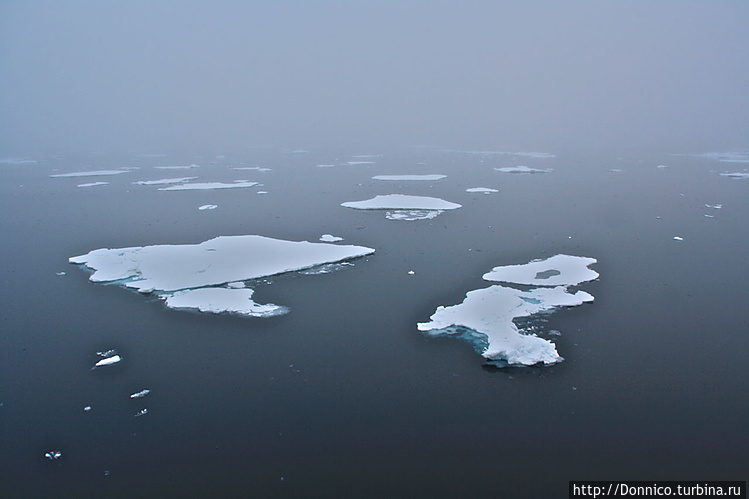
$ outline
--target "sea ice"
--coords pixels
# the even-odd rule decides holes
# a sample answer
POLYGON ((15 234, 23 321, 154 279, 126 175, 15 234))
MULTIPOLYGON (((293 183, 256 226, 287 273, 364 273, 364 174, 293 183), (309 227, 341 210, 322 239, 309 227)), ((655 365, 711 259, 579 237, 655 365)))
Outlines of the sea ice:
POLYGON ((525 166, 519 166, 513 167, 493 168, 497 171, 504 173, 545 173, 552 172, 554 169, 540 169, 532 168, 525 166))
POLYGON ((704 204, 705 207, 709 208, 718 209, 722 209, 722 204, 708 205, 710 204, 704 204))
POLYGON ((450 210, 460 208, 460 204, 454 203, 437 198, 431 197, 394 194, 388 195, 379 195, 374 198, 368 200, 342 203, 341 206, 357 209, 370 210, 450 210))
POLYGON ((375 164, 375 162, 373 161, 348 161, 347 164, 350 165, 364 165, 375 164))
POLYGON ((341 241, 344 239, 343 238, 329 234, 323 234, 319 239, 320 241, 325 242, 336 242, 341 241))
POLYGON ((209 312, 227 312, 252 316, 276 315, 285 311, 282 306, 256 304, 251 298, 253 290, 248 288, 237 288, 234 283, 278 274, 306 269, 328 263, 340 262, 374 253, 373 249, 359 246, 279 240, 255 235, 241 236, 222 236, 198 244, 186 245, 166 245, 94 250, 85 255, 69 258, 70 263, 83 264, 94 271, 89 280, 95 282, 111 282, 146 293, 154 292, 172 308, 193 308, 209 312))
POLYGON ((267 172, 272 170, 271 168, 263 167, 235 167, 232 169, 237 170, 255 170, 261 172, 267 172))
POLYGON ((94 368, 112 365, 120 362, 123 359, 118 355, 114 355, 114 356, 102 359, 95 364, 94 368))
POLYGON ((425 175, 378 175, 371 178, 375 180, 390 181, 435 181, 440 180, 447 177, 446 175, 436 174, 429 174, 425 175))
POLYGON ((515 365, 553 364, 563 360, 552 342, 532 334, 524 334, 515 323, 515 319, 531 317, 541 313, 550 312, 559 307, 577 306, 594 300, 593 296, 583 291, 569 292, 567 287, 597 278, 599 274, 587 268, 596 259, 563 255, 558 255, 545 260, 535 260, 528 264, 499 267, 484 275, 484 279, 521 284, 528 284, 549 286, 523 290, 501 285, 469 291, 461 304, 447 307, 439 306, 428 322, 418 324, 418 329, 429 336, 455 336, 470 342, 478 353, 496 366, 515 365))
POLYGON ((432 219, 440 215, 444 210, 396 210, 386 212, 385 218, 390 220, 411 221, 432 219))
POLYGON ((187 183, 158 189, 161 191, 174 191, 197 190, 227 189, 251 187, 259 184, 258 182, 236 181, 233 183, 210 182, 206 183, 187 183))
POLYGON ((142 398, 149 394, 151 390, 147 389, 144 389, 144 390, 131 394, 130 397, 132 399, 138 398, 142 398))
POLYGON ((49 459, 55 460, 61 458, 63 454, 59 451, 50 451, 44 454, 47 459, 49 459))
POLYGON ((177 184, 185 182, 190 182, 188 181, 196 179, 199 177, 184 177, 180 178, 169 178, 156 180, 142 181, 136 181, 132 184, 141 185, 158 185, 177 184))
POLYGON ((134 417, 139 417, 148 413, 148 409, 146 408, 144 408, 134 415, 134 417))
POLYGON ((499 192, 497 189, 482 187, 478 187, 474 188, 470 188, 466 189, 466 192, 473 193, 478 193, 489 194, 499 192))
POLYGON ((201 211, 217 209, 217 205, 207 204, 209 205, 203 205, 198 208, 201 211))
POLYGON ((121 169, 123 170, 110 170, 88 171, 75 172, 60 174, 53 174, 49 177, 58 178, 77 177, 100 176, 108 176, 121 174, 130 172, 130 170, 121 169))
POLYGON ((684 239, 682 237, 678 236, 674 236, 673 239, 677 241, 683 241, 684 239))
POLYGON ((91 182, 93 183, 88 183, 78 184, 77 187, 89 187, 105 185, 109 185, 109 182, 91 182))
POLYGON ((744 179, 749 178, 749 172, 726 172, 719 174, 722 176, 738 179, 744 179))
POLYGON ((170 170, 175 170, 188 169, 199 168, 200 166, 196 164, 190 164, 192 165, 188 165, 166 166, 154 166, 155 169, 170 170))

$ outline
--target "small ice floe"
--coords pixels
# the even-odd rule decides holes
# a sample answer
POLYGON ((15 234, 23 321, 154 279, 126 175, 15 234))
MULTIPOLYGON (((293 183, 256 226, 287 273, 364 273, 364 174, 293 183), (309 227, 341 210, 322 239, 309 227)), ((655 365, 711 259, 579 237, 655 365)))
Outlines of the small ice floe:
POLYGON ((87 171, 74 172, 59 174, 53 174, 49 176, 55 178, 79 177, 102 176, 106 176, 117 175, 130 172, 131 170, 121 169, 119 170, 109 170, 87 171))
POLYGON ((658 167, 656 168, 661 169, 665 169, 669 167, 666 165, 660 164, 656 166, 658 167))
POLYGON ((608 170, 611 172, 619 173, 625 171, 621 169, 612 168, 608 170))
POLYGON ((545 173, 553 172, 553 168, 545 169, 531 168, 527 166, 519 165, 521 166, 512 167, 494 168, 494 170, 504 173, 517 173, 526 174, 545 173))
POLYGON ((246 287, 245 283, 241 281, 236 281, 238 282, 233 282, 227 283, 226 287, 233 289, 242 289, 246 287))
POLYGON ((148 413, 148 409, 146 407, 135 414, 134 417, 139 417, 147 414, 148 413))
POLYGON ((92 408, 91 406, 85 406, 83 409, 84 412, 90 412, 92 408))
POLYGON ((257 194, 259 195, 268 194, 268 191, 257 191, 256 195, 257 194))
POLYGON ((0 164, 11 164, 15 165, 22 164, 29 164, 36 163, 39 161, 30 159, 22 158, 6 158, 4 159, 0 159, 0 164))
POLYGON ((272 169, 271 168, 263 167, 259 167, 255 166, 257 167, 235 167, 232 169, 237 170, 253 170, 261 172, 265 172, 272 171, 272 169))
POLYGON ((336 166, 333 164, 317 164, 319 165, 315 165, 319 168, 330 168, 336 166))
POLYGON ((408 273, 409 275, 413 275, 416 273, 412 270, 409 270, 408 273))
POLYGON ((597 261, 591 258, 562 255, 558 255, 545 260, 536 260, 524 265, 497 267, 483 276, 485 280, 545 286, 526 290, 500 285, 469 291, 461 304, 445 307, 440 305, 427 323, 418 323, 418 329, 429 336, 454 336, 469 342, 490 363, 498 366, 517 365, 554 364, 563 360, 552 342, 519 329, 515 320, 522 318, 531 318, 543 313, 549 313, 561 307, 577 306, 594 300, 593 296, 583 291, 570 292, 568 287, 597 278, 598 274, 587 267, 597 261))
POLYGON ((131 394, 130 397, 132 399, 138 398, 142 398, 149 394, 151 390, 147 389, 144 389, 144 390, 131 394))
POLYGON ((440 199, 431 197, 392 194, 390 195, 379 195, 374 198, 368 200, 342 203, 341 206, 357 209, 368 210, 397 210, 387 212, 385 217, 391 220, 403 220, 408 221, 430 219, 436 217, 445 210, 453 210, 461 207, 461 205, 440 199))
POLYGON ((723 172, 725 173, 720 173, 720 177, 721 176, 737 179, 748 179, 749 177, 749 172, 723 172))
POLYGON ((59 451, 50 451, 45 453, 44 457, 51 460, 55 460, 58 459, 62 457, 62 453, 59 451))
POLYGON ((446 175, 436 174, 426 174, 424 175, 380 175, 374 176, 371 178, 375 180, 388 181, 435 181, 443 179, 447 177, 446 175))
POLYGON ((466 192, 473 193, 478 193, 489 194, 499 192, 497 189, 482 187, 476 187, 474 188, 470 188, 466 189, 466 192))
POLYGON ((65 276, 66 274, 66 272, 62 271, 60 272, 56 272, 56 275, 59 276, 65 276))
POLYGON ((196 164, 189 164, 191 165, 187 165, 165 166, 154 166, 153 168, 157 169, 166 170, 183 170, 188 169, 199 168, 200 166, 196 164))
POLYGON ((320 241, 325 242, 329 242, 329 243, 341 241, 343 240, 343 238, 329 234, 323 234, 319 239, 320 241))
POLYGON ((81 188, 99 186, 105 185, 109 185, 109 182, 91 182, 93 183, 88 183, 78 184, 77 187, 81 188))
POLYGON ((677 241, 683 241, 684 239, 682 237, 678 236, 674 236, 673 239, 677 241))
POLYGON ((160 191, 176 191, 199 190, 227 189, 244 188, 255 186, 259 182, 236 181, 233 183, 209 182, 205 183, 191 183, 181 184, 163 188, 159 188, 160 191))
POLYGON ((350 165, 364 165, 375 164, 375 162, 373 161, 348 161, 347 164, 350 165))
POLYGON ((97 362, 95 365, 92 369, 94 369, 119 363, 123 359, 118 355, 113 355, 113 356, 105 358, 97 362))
POLYGON ((160 185, 177 184, 191 181, 199 177, 192 177, 170 178, 161 179, 157 180, 139 181, 132 182, 133 184, 138 185, 160 185))
POLYGON ((211 210, 215 209, 219 206, 215 205, 210 204, 206 205, 203 205, 198 208, 200 211, 211 210))
POLYGON ((342 262, 374 253, 374 249, 359 246, 279 240, 255 235, 241 236, 223 236, 192 245, 162 245, 113 249, 102 248, 68 260, 72 263, 84 265, 94 271, 89 280, 96 282, 115 282, 120 285, 144 293, 153 293, 166 302, 167 307, 179 309, 196 309, 204 312, 219 313, 224 312, 256 317, 266 317, 286 312, 287 308, 272 304, 262 305, 252 301, 253 289, 239 288, 227 284, 312 268, 324 264, 342 262))
POLYGON ((722 209, 722 204, 718 204, 712 205, 708 204, 704 204, 705 207, 715 209, 722 209))

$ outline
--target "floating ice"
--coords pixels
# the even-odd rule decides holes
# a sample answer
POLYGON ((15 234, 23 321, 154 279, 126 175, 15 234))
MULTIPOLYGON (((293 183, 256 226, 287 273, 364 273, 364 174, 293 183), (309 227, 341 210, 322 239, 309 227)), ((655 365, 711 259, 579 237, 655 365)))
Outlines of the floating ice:
POLYGON ((749 178, 749 172, 726 172, 719 174, 722 176, 738 179, 744 179, 749 178))
POLYGON ((523 284, 541 284, 551 287, 539 287, 524 291, 506 286, 496 285, 481 289, 469 291, 461 304, 447 307, 440 306, 430 318, 430 322, 418 323, 418 329, 431 336, 454 336, 472 343, 475 350, 490 362, 498 366, 515 365, 553 364, 563 360, 552 342, 531 334, 523 334, 514 321, 520 318, 532 317, 540 313, 550 312, 559 307, 574 306, 593 301, 595 297, 583 291, 569 292, 567 287, 597 278, 599 274, 587 268, 596 259, 563 255, 558 255, 545 260, 537 260, 525 265, 498 267, 484 275, 484 279, 523 284))
POLYGON ((155 169, 170 170, 177 170, 188 169, 199 168, 200 166, 196 164, 190 164, 192 165, 188 165, 166 166, 154 166, 155 169))
POLYGON ((0 159, 0 164, 27 164, 36 163, 39 161, 35 160, 28 159, 22 158, 6 158, 4 159, 0 159))
POLYGON ((203 211, 208 210, 212 210, 217 208, 217 205, 207 204, 209 205, 203 205, 198 208, 199 210, 203 211))
POLYGON ((238 181, 229 184, 227 183, 216 182, 200 183, 190 183, 177 185, 158 189, 161 191, 174 191, 197 190, 227 189, 251 187, 259 184, 257 182, 238 181))
POLYGON ((144 390, 131 394, 130 397, 132 399, 138 398, 142 398, 149 394, 151 390, 147 389, 144 389, 144 390))
POLYGON ((300 274, 307 275, 318 275, 327 274, 338 271, 342 269, 347 266, 353 266, 354 264, 346 262, 339 263, 325 264, 317 266, 307 269, 299 271, 300 274))
POLYGON ((709 208, 718 209, 722 209, 722 204, 708 205, 710 204, 704 204, 705 207, 709 208))
POLYGON ((90 406, 86 406, 83 408, 84 412, 88 412, 91 411, 92 407, 90 406))
POLYGON ((341 241, 344 239, 343 238, 329 234, 323 234, 319 239, 320 241, 325 242, 336 242, 341 241))
POLYGON ((59 451, 50 451, 44 454, 47 459, 55 460, 61 458, 63 454, 59 451))
POLYGON ((474 188, 470 188, 466 189, 466 192, 473 193, 478 193, 489 194, 499 192, 497 189, 482 187, 476 187, 474 188))
POLYGON ((364 165, 375 164, 375 162, 373 161, 348 161, 347 164, 350 165, 364 165))
POLYGON ((673 239, 677 241, 683 241, 684 239, 682 237, 678 236, 674 236, 673 239))
POLYGON ((192 308, 208 312, 226 312, 252 316, 268 316, 283 313, 287 310, 274 304, 260 305, 251 300, 253 289, 235 287, 237 282, 306 269, 324 264, 340 262, 374 253, 374 249, 357 246, 279 240, 255 235, 241 236, 222 236, 194 245, 163 245, 114 249, 100 249, 69 259, 70 263, 83 264, 95 271, 89 278, 94 282, 111 282, 146 293, 155 292, 169 307, 181 309, 192 308))
POLYGON ((108 176, 121 174, 125 173, 129 173, 130 170, 121 169, 123 170, 110 170, 88 171, 75 172, 60 174, 53 174, 49 177, 57 178, 78 177, 101 176, 108 176))
POLYGON ((390 181, 435 181, 440 180, 447 177, 446 175, 436 174, 429 174, 425 175, 378 175, 371 178, 375 180, 390 181))
POLYGON ((388 195, 380 195, 368 200, 342 203, 341 206, 357 209, 370 210, 449 210, 461 208, 460 204, 454 203, 437 198, 431 197, 394 194, 388 195))
POLYGON ((102 359, 95 364, 94 368, 107 366, 115 364, 120 362, 123 359, 118 355, 114 355, 114 356, 102 359))
POLYGON ((397 210, 386 212, 385 218, 390 220, 411 221, 432 219, 440 215, 444 211, 440 210, 397 210))
POLYGON ((526 264, 494 267, 490 272, 483 275, 483 279, 489 281, 542 286, 576 285, 582 282, 590 281, 599 277, 598 273, 587 267, 596 262, 597 259, 559 254, 544 260, 534 260, 526 264))
POLYGON ((59 276, 65 276, 66 274, 66 272, 62 271, 60 272, 56 272, 56 275, 59 276))
POLYGON ((317 167, 322 168, 328 168, 333 167, 336 165, 332 164, 318 164, 317 167))
POLYGON ((661 169, 665 169, 669 167, 666 165, 660 164, 656 166, 658 167, 657 168, 661 169))
POLYGON ((261 172, 265 172, 272 171, 272 169, 271 168, 263 167, 233 167, 234 170, 253 170, 261 172))
POLYGON ((552 172, 554 169, 540 169, 532 168, 525 166, 519 166, 513 167, 493 168, 497 171, 504 173, 525 173, 529 174, 540 173, 545 173, 552 172))
POLYGON ((148 409, 146 408, 144 408, 134 415, 134 417, 139 417, 148 413, 148 409))
POLYGON ((88 183, 78 184, 77 187, 81 187, 81 188, 97 186, 105 185, 109 185, 109 182, 91 182, 93 183, 88 183))
POLYGON ((180 178, 169 178, 156 180, 142 181, 136 181, 132 184, 141 185, 158 185, 177 184, 185 182, 190 182, 188 181, 196 179, 199 177, 184 177, 180 178))
POLYGON ((261 195, 265 194, 268 194, 268 191, 257 191, 256 195, 257 194, 261 195))

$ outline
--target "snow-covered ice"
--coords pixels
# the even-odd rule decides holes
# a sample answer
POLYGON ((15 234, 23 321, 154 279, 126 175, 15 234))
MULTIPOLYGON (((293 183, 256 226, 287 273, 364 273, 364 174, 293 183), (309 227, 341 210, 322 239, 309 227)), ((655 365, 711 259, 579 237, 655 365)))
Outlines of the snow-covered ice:
POLYGON ((342 203, 341 206, 357 209, 368 210, 449 210, 461 208, 460 204, 454 203, 437 198, 431 197, 396 194, 379 195, 368 200, 342 203))
POLYGON ((198 208, 201 211, 217 209, 217 205, 207 204, 209 205, 203 205, 198 208))
POLYGON ((443 179, 447 177, 446 175, 436 174, 426 174, 424 175, 380 175, 374 176, 371 178, 375 180, 388 181, 435 181, 443 179))
POLYGON ((105 182, 101 181, 100 182, 96 182, 79 184, 76 186, 81 188, 98 186, 105 185, 109 185, 109 182, 105 182))
POLYGON ((163 188, 159 188, 160 191, 175 191, 198 190, 227 189, 242 188, 251 187, 259 184, 258 182, 236 181, 233 183, 209 182, 205 183, 191 183, 181 184, 163 188))
POLYGON ((95 364, 94 368, 107 366, 115 364, 120 362, 123 359, 118 355, 113 355, 113 356, 105 358, 99 361, 95 364))
POLYGON ((386 212, 385 218, 390 220, 409 221, 424 220, 436 218, 438 216, 444 211, 440 210, 396 210, 386 212))
POLYGON ((89 280, 95 282, 113 283, 145 293, 155 292, 171 308, 192 308, 209 312, 226 312, 254 316, 276 315, 286 310, 276 305, 260 305, 251 300, 253 289, 236 287, 234 283, 311 268, 323 264, 340 262, 374 253, 373 249, 359 246, 279 240, 255 235, 241 236, 222 236, 197 244, 152 246, 94 250, 84 255, 70 258, 71 263, 84 265, 94 271, 89 280))
POLYGON ((722 204, 718 204, 712 205, 708 204, 704 204, 705 207, 709 208, 718 209, 722 209, 722 204))
POLYGON ((497 189, 482 187, 476 187, 474 188, 470 188, 466 189, 466 192, 473 193, 478 193, 489 194, 499 192, 497 189))
POLYGON ((319 239, 320 241, 325 242, 336 242, 341 241, 344 239, 341 237, 336 236, 329 234, 323 234, 319 239))
POLYGON ((521 166, 512 167, 494 168, 497 171, 504 173, 525 173, 523 174, 545 173, 552 172, 554 169, 539 169, 521 165, 521 166))
POLYGON ((678 236, 674 236, 673 239, 677 241, 682 241, 684 240, 683 237, 678 236))
POLYGON ((745 179, 749 178, 749 172, 726 172, 719 174, 722 176, 738 179, 745 179))
POLYGON ((120 170, 109 170, 87 171, 74 172, 59 174, 53 174, 49 177, 58 178, 79 177, 102 176, 106 176, 117 175, 131 172, 128 170, 122 169, 120 170))
POLYGON ((196 164, 189 164, 191 165, 187 165, 165 166, 154 166, 153 168, 157 169, 168 170, 179 170, 188 169, 199 168, 200 166, 196 164))
POLYGON ((177 184, 191 181, 199 177, 192 177, 172 178, 168 178, 156 180, 140 181, 136 181, 132 184, 141 185, 160 185, 177 184))
POLYGON ((147 389, 145 389, 138 392, 131 394, 130 397, 132 399, 138 398, 142 398, 149 394, 151 390, 147 389))
POLYGON ((535 260, 528 264, 499 267, 484 275, 484 279, 521 284, 529 284, 546 286, 526 290, 500 285, 469 291, 461 304, 446 307, 439 306, 428 322, 418 324, 418 329, 429 336, 454 336, 470 342, 476 351, 491 363, 499 366, 514 365, 554 364, 563 360, 552 342, 532 334, 524 334, 515 323, 515 319, 535 316, 540 313, 548 313, 559 307, 575 306, 595 300, 593 296, 583 291, 569 292, 568 287, 597 278, 598 274, 587 267, 596 259, 563 255, 558 255, 545 260, 535 260))

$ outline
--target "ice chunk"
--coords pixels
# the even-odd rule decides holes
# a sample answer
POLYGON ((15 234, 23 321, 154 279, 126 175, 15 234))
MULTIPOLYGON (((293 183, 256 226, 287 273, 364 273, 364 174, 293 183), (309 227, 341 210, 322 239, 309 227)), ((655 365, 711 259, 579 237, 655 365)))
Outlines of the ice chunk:
POLYGON ((207 287, 180 291, 165 296, 166 307, 177 309, 195 309, 205 313, 228 313, 252 317, 269 317, 288 313, 288 308, 273 304, 259 304, 251 299, 255 290, 248 288, 231 288, 207 287))
POLYGON ((318 164, 317 167, 322 168, 328 168, 333 167, 336 165, 330 164, 318 164))
POLYGON ((341 206, 357 209, 372 210, 386 210, 390 209, 397 210, 450 210, 460 208, 460 204, 454 203, 437 198, 431 197, 394 194, 388 195, 380 195, 368 200, 342 203, 341 206))
POLYGON ((217 209, 217 205, 207 204, 209 205, 203 205, 198 208, 201 211, 217 209))
POLYGON ((466 192, 473 193, 478 193, 489 194, 499 192, 497 189, 482 187, 476 187, 474 188, 470 188, 466 189, 466 192))
POLYGON ((87 183, 79 184, 76 186, 82 188, 87 187, 91 187, 105 185, 109 185, 109 182, 93 182, 91 183, 87 183))
POLYGON ((84 412, 88 412, 91 411, 92 407, 90 406, 86 406, 83 408, 84 412))
POLYGON ((738 179, 744 179, 749 178, 749 172, 726 172, 719 174, 722 176, 738 179))
POLYGON ((718 209, 722 209, 722 204, 708 205, 710 204, 704 204, 705 207, 709 208, 718 209))
POLYGON ((139 417, 144 415, 148 413, 148 409, 146 408, 144 408, 134 415, 134 417, 139 417))
POLYGON ((253 170, 261 172, 265 172, 272 171, 272 169, 271 168, 263 167, 235 167, 232 169, 237 170, 253 170))
POLYGON ((435 181, 440 180, 447 177, 446 175, 434 174, 428 174, 424 175, 378 175, 371 178, 375 180, 390 181, 435 181))
POLYGON ((144 389, 144 390, 131 394, 130 397, 132 399, 138 398, 142 398, 149 394, 151 390, 147 389, 144 389))
POLYGON ((341 241, 344 239, 330 234, 323 234, 319 239, 320 241, 325 242, 336 242, 341 241))
POLYGON ((160 185, 177 184, 190 181, 199 178, 197 177, 183 177, 181 178, 168 178, 156 180, 142 181, 136 181, 132 184, 141 185, 160 185))
POLYGON ((665 169, 669 167, 666 165, 660 164, 656 166, 658 167, 657 168, 661 169, 665 169))
POLYGON ((55 460, 58 459, 62 457, 62 453, 59 451, 50 451, 44 454, 47 459, 55 460))
POLYGON ((62 271, 60 272, 56 272, 56 275, 59 276, 65 276, 66 274, 66 272, 62 271))
POLYGON ((205 183, 190 183, 171 186, 169 187, 159 188, 160 191, 174 191, 197 190, 228 189, 252 187, 253 186, 258 185, 258 182, 236 181, 233 183, 209 182, 205 183))
POLYGON ((673 239, 677 241, 683 241, 684 239, 682 237, 678 236, 674 236, 673 239))
POLYGON ((154 166, 155 169, 170 170, 177 170, 188 169, 199 168, 200 166, 196 164, 192 164, 188 165, 166 166, 154 166))
POLYGON ((398 210, 394 211, 387 211, 385 217, 390 220, 413 221, 431 219, 435 218, 443 212, 442 210, 398 210))
POLYGON ((341 263, 336 263, 319 265, 311 268, 299 271, 300 274, 307 275, 316 275, 327 274, 338 271, 347 266, 353 266, 353 263, 343 262, 341 263))
POLYGON ((519 166, 513 167, 493 168, 497 171, 504 173, 526 173, 530 174, 537 173, 546 173, 554 171, 551 168, 547 169, 542 169, 532 168, 525 166, 519 166))
POLYGON ((597 262, 594 258, 574 256, 560 254, 543 260, 534 260, 529 263, 520 265, 499 266, 494 268, 489 272, 483 275, 483 279, 490 281, 543 286, 576 285, 580 283, 593 280, 599 277, 598 273, 588 268, 588 266, 597 262))
POLYGON ((109 357, 116 354, 117 353, 115 349, 109 349, 111 350, 103 351, 99 351, 95 354, 101 357, 109 357))
POLYGON ((347 164, 350 165, 364 165, 375 164, 375 162, 373 161, 348 161, 347 164))
POLYGON ((88 171, 75 172, 60 174, 53 174, 49 176, 55 178, 78 177, 101 176, 119 175, 120 174, 127 173, 131 170, 120 169, 122 170, 110 170, 88 171))
POLYGON ((123 359, 118 355, 114 355, 114 356, 102 359, 96 363, 93 369, 100 367, 112 365, 120 362, 123 359))

